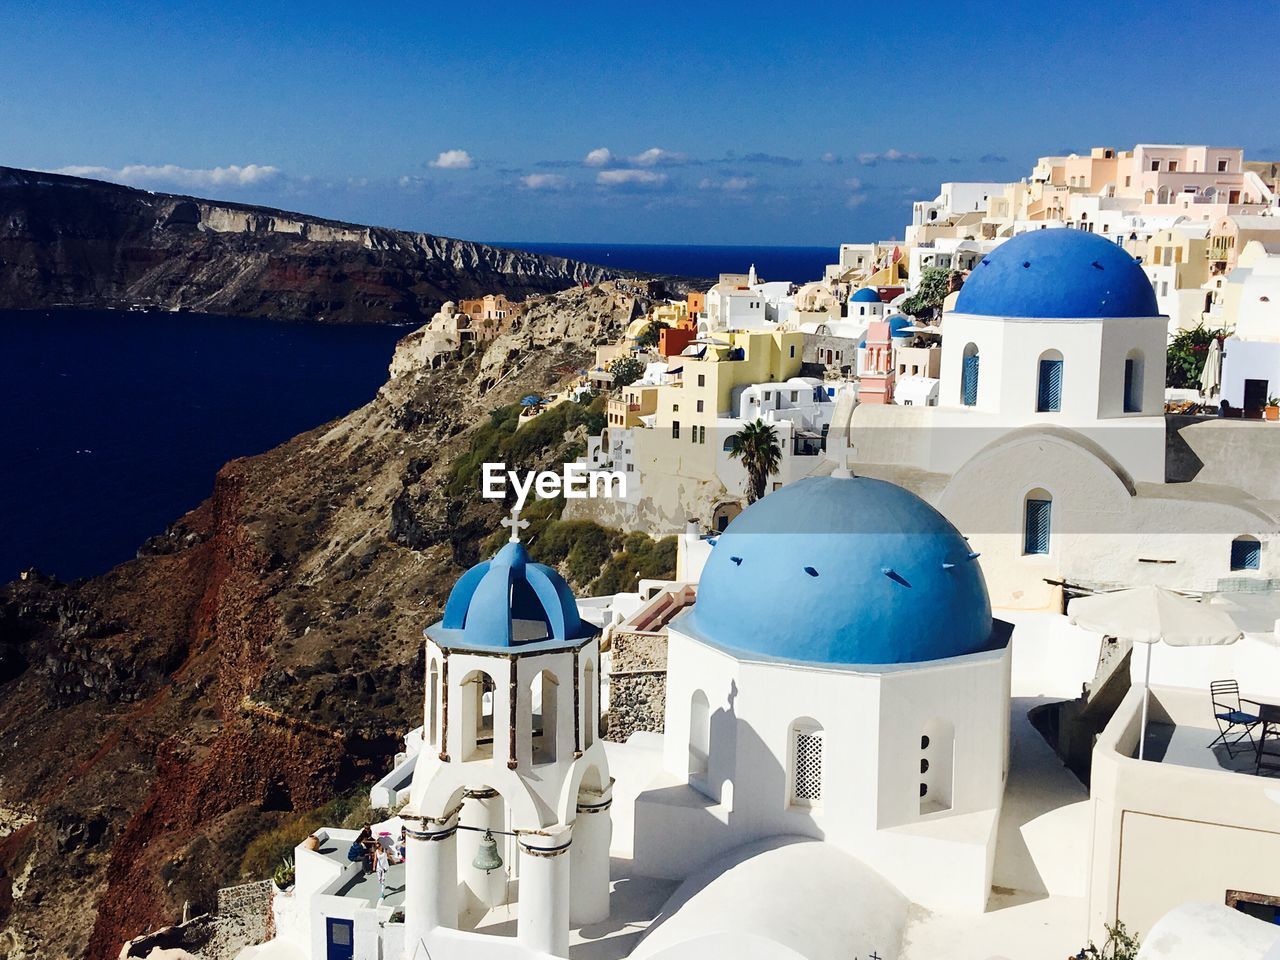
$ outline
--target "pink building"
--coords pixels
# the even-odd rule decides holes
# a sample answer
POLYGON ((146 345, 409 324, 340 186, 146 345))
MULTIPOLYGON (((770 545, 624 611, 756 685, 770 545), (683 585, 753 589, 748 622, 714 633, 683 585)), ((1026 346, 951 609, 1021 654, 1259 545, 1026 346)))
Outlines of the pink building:
POLYGON ((892 402, 895 372, 891 327, 889 321, 874 321, 868 325, 865 337, 859 351, 859 374, 860 384, 858 398, 860 403, 871 404, 888 404, 892 402))

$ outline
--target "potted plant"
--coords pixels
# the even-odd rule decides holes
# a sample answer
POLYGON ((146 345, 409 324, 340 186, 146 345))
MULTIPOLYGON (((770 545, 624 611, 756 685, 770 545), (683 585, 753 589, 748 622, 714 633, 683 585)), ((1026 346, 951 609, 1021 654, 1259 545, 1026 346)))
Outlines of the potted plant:
POLYGON ((1268 398, 1265 410, 1265 416, 1267 420, 1272 421, 1280 420, 1280 397, 1272 395, 1268 398))
POLYGON ((284 893, 293 885, 295 878, 295 865, 293 856, 289 855, 281 860, 273 872, 272 880, 277 891, 284 893))

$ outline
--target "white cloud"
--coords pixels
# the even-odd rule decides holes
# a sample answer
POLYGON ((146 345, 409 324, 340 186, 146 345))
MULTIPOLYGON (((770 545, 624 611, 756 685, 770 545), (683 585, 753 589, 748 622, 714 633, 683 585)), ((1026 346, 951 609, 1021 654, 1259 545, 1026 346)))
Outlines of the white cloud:
POLYGON ((710 178, 704 178, 699 183, 699 189, 713 189, 733 193, 739 193, 749 190, 755 186, 757 180, 753 177, 735 176, 730 176, 721 181, 710 178))
POLYGON ((583 161, 584 165, 591 167, 602 167, 610 165, 614 160, 613 154, 609 148, 605 147, 600 147, 591 150, 587 153, 583 161))
POLYGON ((845 180, 845 184, 852 190, 856 191, 861 190, 863 183, 858 177, 852 177, 845 180))
POLYGON ((429 166, 439 169, 457 170, 470 169, 476 165, 467 150, 457 149, 442 151, 435 160, 430 162, 429 166))
POLYGON ((570 185, 569 179, 563 175, 555 174, 535 173, 520 177, 519 182, 525 189, 537 191, 557 191, 567 189, 570 185))
POLYGON ((658 147, 654 147, 630 158, 630 162, 638 166, 649 167, 661 164, 676 164, 686 162, 687 158, 685 154, 666 150, 658 147))
POLYGON ((912 152, 905 152, 892 148, 882 153, 868 152, 859 153, 857 159, 860 164, 872 166, 880 162, 934 164, 937 158, 912 152))
POLYGON ((843 163, 843 160, 840 156, 828 151, 821 156, 821 162, 826 164, 837 165, 843 163))
POLYGON ((604 186, 632 185, 653 186, 659 186, 666 183, 668 179, 667 174, 646 170, 626 169, 600 171, 597 175, 597 183, 604 186))
POLYGON ((165 186, 187 188, 201 188, 227 186, 259 186, 276 180, 284 175, 276 166, 252 164, 207 168, 187 168, 172 164, 156 165, 135 164, 117 168, 87 165, 70 165, 51 172, 74 176, 96 178, 137 186, 165 186))
POLYGON ((864 193, 854 193, 846 200, 846 206, 851 209, 855 209, 863 205, 867 200, 867 195, 864 193))

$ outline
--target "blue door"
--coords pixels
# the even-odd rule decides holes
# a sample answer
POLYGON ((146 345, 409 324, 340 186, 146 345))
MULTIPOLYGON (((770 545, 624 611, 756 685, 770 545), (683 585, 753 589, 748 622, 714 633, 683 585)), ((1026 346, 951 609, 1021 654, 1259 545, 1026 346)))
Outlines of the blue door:
POLYGON ((354 950, 353 921, 345 919, 327 918, 326 923, 327 934, 326 938, 327 946, 326 960, 353 960, 354 950))

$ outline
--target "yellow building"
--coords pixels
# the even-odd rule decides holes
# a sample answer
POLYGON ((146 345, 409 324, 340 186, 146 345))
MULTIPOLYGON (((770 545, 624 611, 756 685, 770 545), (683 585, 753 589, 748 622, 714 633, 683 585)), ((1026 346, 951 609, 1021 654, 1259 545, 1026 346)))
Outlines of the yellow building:
POLYGON ((738 415, 733 406, 735 390, 754 384, 785 380, 800 375, 804 334, 785 331, 732 331, 706 346, 703 357, 682 357, 683 373, 681 383, 658 386, 652 428, 636 428, 633 445, 636 470, 640 472, 640 494, 668 507, 703 500, 708 512, 722 499, 736 501, 742 496, 737 482, 725 485, 725 476, 742 470, 736 461, 729 465, 723 446, 728 435, 739 427, 727 419, 738 415), (703 486, 705 495, 692 495, 693 486, 703 486))
POLYGON ((1152 283, 1161 313, 1169 317, 1170 332, 1193 328, 1201 321, 1206 305, 1206 294, 1202 288, 1209 278, 1209 227, 1205 222, 1179 224, 1156 232, 1136 253, 1141 259, 1144 271, 1152 283))
POLYGON ((657 407, 659 386, 633 384, 621 389, 619 397, 608 399, 606 412, 608 427, 627 429, 640 425, 640 418, 655 413, 657 407))
POLYGON ((640 336, 655 322, 662 323, 669 327, 677 327, 688 315, 688 304, 682 301, 675 302, 665 301, 654 306, 649 313, 634 319, 629 325, 625 335, 628 340, 634 340, 640 336))

